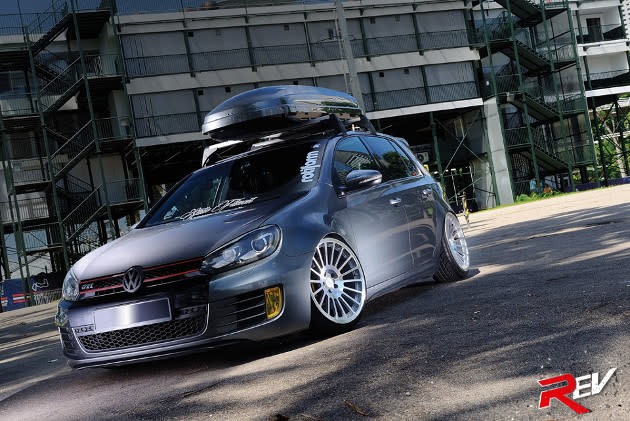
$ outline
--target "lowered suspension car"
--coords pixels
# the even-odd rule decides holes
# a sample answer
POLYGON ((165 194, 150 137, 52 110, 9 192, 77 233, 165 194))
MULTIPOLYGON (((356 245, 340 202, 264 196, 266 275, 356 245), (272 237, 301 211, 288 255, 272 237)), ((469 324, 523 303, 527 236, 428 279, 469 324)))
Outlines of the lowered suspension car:
POLYGON ((89 253, 75 264, 66 276, 56 318, 65 357, 73 368, 115 365, 179 355, 239 341, 263 340, 310 328, 331 333, 347 330, 357 322, 368 300, 408 284, 430 279, 453 281, 467 276, 469 264, 468 248, 457 218, 443 199, 441 189, 412 154, 404 140, 376 133, 352 96, 323 88, 289 86, 256 89, 228 100, 207 115, 202 129, 216 143, 204 152, 204 166, 177 183, 128 234, 89 253))

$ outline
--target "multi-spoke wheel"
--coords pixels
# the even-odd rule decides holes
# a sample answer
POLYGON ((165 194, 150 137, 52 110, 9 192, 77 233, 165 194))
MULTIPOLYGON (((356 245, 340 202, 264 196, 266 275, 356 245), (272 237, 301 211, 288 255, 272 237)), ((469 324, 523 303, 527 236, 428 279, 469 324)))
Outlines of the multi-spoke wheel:
POLYGON ((341 327, 349 327, 358 320, 365 303, 366 293, 366 286, 362 269, 358 259, 354 252, 343 242, 334 238, 326 237, 319 242, 312 258, 310 270, 310 293, 313 307, 311 326, 317 329, 333 329, 341 327))
POLYGON ((440 282, 449 282, 463 279, 468 273, 470 261, 469 260, 469 253, 467 243, 464 234, 457 218, 453 213, 448 212, 445 217, 444 226, 444 230, 441 248, 439 267, 433 277, 440 282))

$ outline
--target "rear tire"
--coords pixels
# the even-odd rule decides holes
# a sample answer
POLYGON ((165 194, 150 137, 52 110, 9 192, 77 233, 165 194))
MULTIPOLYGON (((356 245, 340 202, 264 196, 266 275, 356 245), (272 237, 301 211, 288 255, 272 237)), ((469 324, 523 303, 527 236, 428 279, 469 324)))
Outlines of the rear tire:
POLYGON ((452 213, 448 212, 445 217, 443 234, 441 244, 440 257, 438 269, 433 276, 437 282, 453 282, 465 278, 469 272, 469 255, 467 243, 463 232, 456 216, 452 213))
POLYGON ((334 237, 325 237, 317 245, 310 265, 309 288, 311 300, 311 318, 310 329, 318 334, 333 335, 351 330, 360 318, 365 304, 367 292, 363 271, 357 256, 347 244, 334 237))

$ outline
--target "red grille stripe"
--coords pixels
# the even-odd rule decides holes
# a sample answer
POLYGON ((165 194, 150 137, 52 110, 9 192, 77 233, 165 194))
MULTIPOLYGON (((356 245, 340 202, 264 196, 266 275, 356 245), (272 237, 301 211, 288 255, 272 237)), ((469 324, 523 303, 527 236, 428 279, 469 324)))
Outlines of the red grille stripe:
POLYGON ((202 261, 204 259, 200 258, 193 258, 195 259, 191 259, 183 261, 157 266, 144 269, 143 267, 143 271, 145 272, 162 268, 172 266, 198 261, 202 261))
POLYGON ((199 269, 194 269, 192 270, 191 270, 174 274, 168 275, 147 279, 144 280, 144 282, 150 282, 158 280, 182 275, 195 272, 199 272, 199 269))

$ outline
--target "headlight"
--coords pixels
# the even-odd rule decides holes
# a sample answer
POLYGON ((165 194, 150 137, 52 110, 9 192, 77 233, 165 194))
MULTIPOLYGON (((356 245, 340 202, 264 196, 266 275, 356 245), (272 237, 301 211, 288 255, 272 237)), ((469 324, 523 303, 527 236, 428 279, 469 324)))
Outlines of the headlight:
POLYGON ((276 250, 280 242, 281 231, 277 226, 268 226, 253 231, 247 234, 233 242, 212 252, 206 256, 202 264, 201 270, 206 272, 211 273, 227 270, 235 267, 245 265, 269 256, 276 250))
POLYGON ((80 293, 79 290, 79 283, 74 276, 71 269, 67 274, 63 282, 62 291, 62 295, 65 300, 72 301, 78 301, 80 293))

